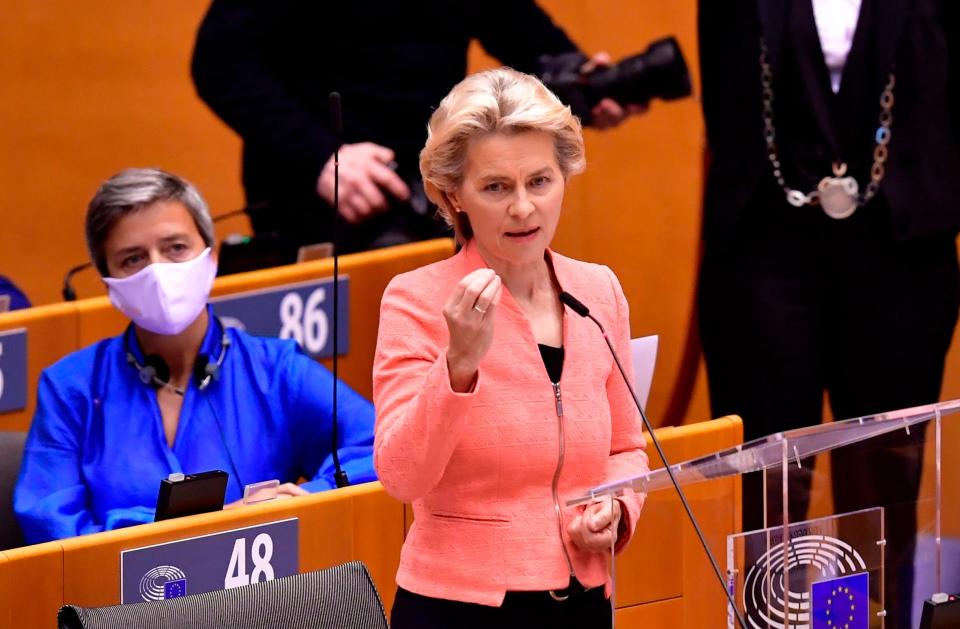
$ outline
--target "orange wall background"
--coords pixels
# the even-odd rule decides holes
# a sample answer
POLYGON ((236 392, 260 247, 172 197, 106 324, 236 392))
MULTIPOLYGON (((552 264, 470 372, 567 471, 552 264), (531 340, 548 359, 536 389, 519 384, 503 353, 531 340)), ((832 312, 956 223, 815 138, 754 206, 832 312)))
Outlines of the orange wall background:
MULTIPOLYGON (((240 140, 197 99, 188 72, 194 34, 207 5, 207 0, 117 2, 110 0, 9 0, 0 27, 0 188, 4 191, 0 235, 0 273, 13 277, 38 305, 57 301, 64 270, 87 259, 82 233, 84 207, 100 181, 126 165, 157 165, 182 174, 199 186, 216 215, 243 206, 239 172, 240 140)), ((655 102, 649 113, 609 132, 587 131, 588 171, 571 184, 555 248, 566 254, 610 265, 619 275, 631 305, 634 336, 660 334, 660 353, 648 409, 655 424, 709 418, 704 372, 695 353, 682 374, 692 312, 699 239, 704 131, 696 98, 670 103, 655 102), (689 407, 670 403, 690 399, 689 407)), ((651 40, 671 33, 679 38, 698 90, 695 0, 676 2, 633 2, 626 0, 541 0, 543 6, 589 54, 604 49, 617 59, 645 48, 651 40)), ((960 355, 955 346, 949 360, 943 398, 960 396, 960 355)), ((81 297, 103 293, 97 277, 88 270, 74 282, 81 297)), ((218 224, 218 236, 249 230, 243 217, 218 224)), ((470 55, 473 69, 490 63, 477 49, 470 55)))
MULTIPOLYGON (((131 166, 160 166, 189 178, 200 188, 215 214, 243 206, 239 169, 239 140, 196 97, 188 73, 195 31, 208 4, 201 0, 116 2, 109 0, 14 0, 4 3, 5 18, 0 27, 0 147, 0 189, 4 190, 0 236, 0 272, 15 280, 36 305, 59 301, 62 276, 68 268, 88 259, 82 233, 85 207, 100 182, 119 170, 131 166)), ((102 292, 94 272, 81 274, 75 285, 81 297, 102 292)), ((244 218, 218 226, 218 236, 246 229, 244 218)))

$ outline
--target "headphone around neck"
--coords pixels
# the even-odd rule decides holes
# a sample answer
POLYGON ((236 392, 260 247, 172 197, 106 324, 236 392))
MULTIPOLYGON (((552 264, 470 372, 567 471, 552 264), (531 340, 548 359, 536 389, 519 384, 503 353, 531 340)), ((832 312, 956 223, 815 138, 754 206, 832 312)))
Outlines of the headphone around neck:
MULTIPOLYGON (((175 386, 170 382, 170 368, 161 356, 154 354, 146 355, 142 365, 137 359, 130 345, 130 335, 133 327, 131 324, 124 333, 124 345, 127 363, 137 370, 140 381, 156 388, 168 387, 181 396, 185 395, 185 390, 175 386)), ((212 381, 219 379, 220 370, 231 342, 226 329, 218 318, 214 316, 214 320, 221 330, 218 356, 213 363, 207 354, 200 353, 196 358, 193 370, 193 376, 200 391, 206 389, 212 381)))
MULTIPOLYGON (((139 363, 130 345, 130 335, 133 328, 132 323, 124 333, 124 345, 127 363, 136 369, 142 382, 155 388, 168 387, 181 396, 185 396, 185 390, 170 384, 170 370, 163 358, 155 354, 144 356, 144 364, 139 363)), ((218 380, 227 351, 231 344, 226 328, 218 317, 214 316, 213 319, 220 328, 221 334, 217 359, 213 363, 207 354, 199 353, 194 363, 193 376, 200 391, 206 389, 212 381, 218 380)), ((203 397, 207 399, 207 404, 215 421, 228 459, 233 470, 233 475, 239 485, 242 494, 245 486, 240 477, 239 470, 229 449, 219 417, 208 395, 203 397)))

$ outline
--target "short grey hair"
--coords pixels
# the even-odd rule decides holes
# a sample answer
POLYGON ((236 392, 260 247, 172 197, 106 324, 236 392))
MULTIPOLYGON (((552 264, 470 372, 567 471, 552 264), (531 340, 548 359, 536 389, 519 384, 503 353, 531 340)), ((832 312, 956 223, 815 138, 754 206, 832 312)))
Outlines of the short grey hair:
POLYGON ((101 185, 88 206, 85 223, 86 240, 91 259, 102 277, 109 276, 104 248, 108 236, 119 219, 156 203, 174 201, 183 204, 191 215, 207 247, 213 247, 215 243, 214 227, 207 204, 196 188, 188 181, 171 173, 155 168, 128 168, 112 176, 101 185))
POLYGON ((548 132, 553 136, 556 158, 562 174, 566 178, 583 172, 586 165, 582 127, 578 118, 536 77, 505 67, 472 74, 456 85, 433 113, 428 124, 428 138, 420 156, 420 170, 428 196, 438 206, 440 215, 454 229, 456 240, 462 244, 472 237, 473 232, 467 215, 449 206, 447 193, 459 188, 463 180, 467 150, 472 139, 492 134, 508 135, 530 131, 548 132))

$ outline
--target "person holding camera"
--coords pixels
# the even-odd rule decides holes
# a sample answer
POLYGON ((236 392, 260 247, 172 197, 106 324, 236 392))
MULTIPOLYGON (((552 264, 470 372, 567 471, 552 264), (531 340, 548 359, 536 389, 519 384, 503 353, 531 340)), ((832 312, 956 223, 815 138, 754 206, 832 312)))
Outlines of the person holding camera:
POLYGON ((586 167, 579 119, 533 76, 502 68, 472 75, 454 87, 432 115, 420 166, 429 193, 463 247, 453 257, 395 277, 383 295, 373 375, 377 418, 374 450, 377 473, 388 494, 413 505, 415 518, 402 550, 391 622, 392 628, 599 627, 611 625, 610 553, 622 550, 633 535, 645 497, 631 492, 584 506, 568 507, 565 503, 596 485, 649 471, 640 417, 624 381, 593 322, 566 312, 559 295, 566 290, 588 303, 623 356, 629 354, 629 310, 619 283, 609 268, 564 257, 549 248, 559 222, 567 181, 586 167))
MULTIPOLYGON (((408 3, 368 0, 330 3, 245 0, 214 0, 199 29, 191 68, 198 94, 243 140, 243 179, 253 230, 258 234, 276 234, 296 245, 332 240, 333 227, 334 151, 338 141, 330 129, 329 93, 342 93, 343 114, 338 227, 338 252, 342 253, 449 235, 449 230, 436 217, 420 183, 416 161, 432 106, 466 74, 468 44, 476 38, 490 54, 519 69, 534 72, 540 56, 574 52, 578 48, 533 0, 498 0, 480 3, 469 0, 424 0, 408 3)), ((610 98, 593 106, 593 125, 599 128, 614 126, 642 106, 622 107, 610 98)), ((602 52, 585 64, 585 72, 611 61, 602 52)))
MULTIPOLYGON (((267 480, 280 480, 279 496, 291 497, 335 487, 331 432, 333 377, 327 369, 303 353, 295 341, 256 337, 223 325, 207 303, 217 268, 213 226, 205 201, 192 184, 170 173, 155 169, 126 169, 103 183, 90 203, 86 219, 87 242, 93 262, 107 285, 111 302, 132 321, 123 333, 68 355, 43 371, 14 499, 14 509, 28 544, 119 528, 154 521, 160 481, 172 473, 227 472, 226 503, 242 500, 245 485, 267 480)), ((376 480, 372 462, 373 405, 342 383, 338 383, 338 452, 341 465, 354 483, 376 480)))

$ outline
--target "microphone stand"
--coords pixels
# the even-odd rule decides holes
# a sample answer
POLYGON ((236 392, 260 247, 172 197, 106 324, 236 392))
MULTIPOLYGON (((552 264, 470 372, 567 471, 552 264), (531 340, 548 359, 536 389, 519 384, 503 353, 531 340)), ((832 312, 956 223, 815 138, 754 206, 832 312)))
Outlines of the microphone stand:
POLYGON ((64 278, 61 293, 63 300, 69 302, 76 301, 77 296, 71 282, 74 275, 88 268, 93 266, 91 261, 75 266, 68 270, 64 278))
POLYGON ((339 209, 339 152, 342 141, 342 106, 340 93, 332 92, 329 96, 329 100, 331 120, 331 129, 335 137, 336 142, 333 156, 334 160, 334 183, 333 226, 332 234, 333 248, 333 355, 332 363, 333 385, 331 428, 331 440, 332 454, 335 471, 335 483, 338 488, 349 486, 349 480, 347 474, 341 467, 338 450, 338 382, 339 288, 339 258, 338 235, 339 209))
POLYGON ((624 382, 639 412, 644 425, 663 463, 669 477, 705 552, 730 606, 741 628, 747 629, 747 625, 741 611, 737 608, 732 594, 728 589, 718 564, 695 517, 684 493, 675 477, 663 450, 629 380, 618 356, 603 326, 595 317, 591 315, 588 308, 581 302, 568 293, 560 292, 559 299, 581 317, 588 318, 599 328, 624 382))

